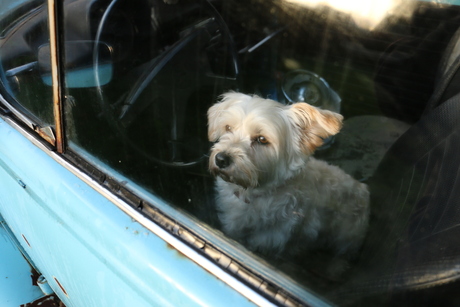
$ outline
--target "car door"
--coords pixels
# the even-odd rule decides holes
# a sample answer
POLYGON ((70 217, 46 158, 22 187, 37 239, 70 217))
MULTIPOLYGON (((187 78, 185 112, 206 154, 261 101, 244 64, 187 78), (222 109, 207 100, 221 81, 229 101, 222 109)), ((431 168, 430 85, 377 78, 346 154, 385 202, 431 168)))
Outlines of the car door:
MULTIPOLYGON (((297 306, 418 305, 428 302, 458 303, 458 263, 455 234, 457 227, 457 168, 457 133, 456 106, 458 60, 457 49, 460 9, 453 1, 343 1, 283 0, 138 0, 24 0, 0 2, 0 218, 36 271, 32 283, 41 275, 64 306, 297 306), (224 232, 216 204, 215 180, 208 168, 209 150, 207 110, 227 92, 235 91, 272 99, 286 106, 302 101, 343 115, 342 132, 327 140, 312 156, 332 164, 368 186, 371 193, 371 218, 364 243, 355 258, 349 259, 325 249, 308 251, 297 258, 275 253, 261 253, 245 240, 246 228, 235 238, 224 232)), ((288 248, 310 250, 306 243, 293 237, 288 248)), ((317 191, 333 192, 334 187, 322 186, 317 191)), ((0 265, 7 263, 0 254, 0 265)))

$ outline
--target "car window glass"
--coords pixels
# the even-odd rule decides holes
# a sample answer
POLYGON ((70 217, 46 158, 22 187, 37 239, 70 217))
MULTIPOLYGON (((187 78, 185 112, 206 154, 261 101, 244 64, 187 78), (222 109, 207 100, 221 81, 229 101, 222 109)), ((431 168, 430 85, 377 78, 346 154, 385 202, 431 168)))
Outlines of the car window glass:
MULTIPOLYGON (((388 289, 395 285, 399 292, 416 285, 403 278, 427 272, 399 266, 398 247, 404 238, 424 196, 431 196, 433 183, 424 176, 439 174, 436 162, 424 160, 431 148, 419 156, 404 155, 422 145, 407 141, 407 135, 420 133, 412 139, 420 140, 430 133, 417 125, 454 90, 444 84, 446 69, 456 63, 454 35, 460 25, 459 6, 422 1, 369 1, 369 5, 356 6, 354 1, 327 1, 322 4, 309 0, 237 1, 90 1, 65 1, 64 10, 66 100, 64 104, 68 150, 78 154, 124 187, 135 185, 160 198, 175 210, 188 213, 197 227, 210 226, 220 235, 236 242, 232 248, 248 251, 268 262, 275 277, 285 273, 302 287, 336 303, 366 300, 379 302, 388 298, 388 289), (336 167, 327 167, 319 161, 307 173, 317 179, 309 182, 313 194, 306 194, 301 201, 325 199, 340 185, 349 184, 342 197, 313 210, 308 206, 301 208, 285 200, 306 187, 293 184, 287 175, 284 185, 280 184, 246 197, 247 188, 259 188, 277 165, 267 162, 267 155, 259 155, 237 175, 210 168, 209 157, 223 170, 231 163, 227 153, 241 148, 250 156, 277 145, 278 164, 285 166, 284 174, 303 168, 305 164, 293 162, 292 153, 299 139, 310 143, 297 150, 309 153, 315 147, 313 158, 326 161, 336 167), (370 192, 370 204, 382 210, 382 203, 389 208, 388 214, 372 212, 353 256, 340 251, 331 252, 359 221, 350 218, 349 228, 311 248, 303 241, 305 236, 322 238, 323 232, 333 232, 337 221, 322 227, 319 233, 280 223, 305 219, 307 224, 340 212, 343 217, 364 214, 356 208, 341 212, 339 205, 354 199, 359 203, 364 197, 348 194, 365 185, 370 192), (212 117, 230 113, 215 108, 208 119, 207 110, 231 90, 281 102, 270 111, 258 113, 246 127, 258 127, 245 139, 252 144, 246 148, 236 142, 220 155, 213 155, 213 144, 236 136, 243 128, 241 117, 213 127, 212 117), (250 219, 251 203, 258 197, 285 195, 280 202, 289 204, 272 216, 263 214, 253 216, 271 225, 257 238, 251 237, 251 227, 243 227, 233 232, 225 228, 228 224, 217 204, 216 180, 234 183, 239 187, 227 192, 227 197, 248 208, 247 214, 240 214, 239 219, 250 219), (264 134, 273 125, 281 132, 275 110, 286 109, 296 102, 305 102, 317 108, 318 117, 298 119, 306 108, 288 113, 289 129, 314 131, 306 136, 284 134, 274 142, 264 134), (277 239, 272 230, 284 226, 289 234, 300 234, 289 239, 282 253, 267 251, 257 245, 263 240, 275 244, 277 239), (260 170, 258 181, 254 186, 244 180, 260 170), (398 284, 389 276, 398 269, 402 272, 398 284), (248 175, 238 180, 240 173, 248 175)), ((230 100, 238 96, 234 93, 223 97, 230 100)), ((436 150, 430 157, 440 157, 436 150)))
POLYGON ((114 2, 110 5, 95 1, 89 8, 83 0, 66 4, 65 54, 76 54, 78 59, 66 71, 67 94, 68 134, 71 149, 74 145, 83 148, 135 182, 159 194, 166 200, 190 211, 201 211, 206 215, 210 214, 205 207, 212 195, 213 180, 206 170, 208 150, 206 112, 221 93, 236 87, 235 50, 225 24, 213 6, 206 2, 185 2, 179 5, 172 5, 159 1, 148 2, 144 1, 134 5, 125 1, 114 2), (79 14, 87 14, 92 22, 81 25, 79 14), (78 83, 85 77, 89 84, 81 87, 78 83), (77 78, 75 74, 84 74, 77 78))
POLYGON ((19 109, 37 124, 43 125, 49 125, 53 123, 52 91, 51 86, 43 81, 39 65, 49 65, 50 60, 49 53, 39 56, 39 50, 44 45, 49 44, 48 19, 46 1, 3 1, 0 5, 1 16, 0 25, 0 77, 5 91, 4 95, 9 95, 14 98, 15 107, 19 109))
POLYGON ((22 1, 8 0, 4 0, 3 3, 2 9, 0 17, 2 17, 2 19, 6 16, 10 15, 13 10, 24 3, 20 2, 22 1))

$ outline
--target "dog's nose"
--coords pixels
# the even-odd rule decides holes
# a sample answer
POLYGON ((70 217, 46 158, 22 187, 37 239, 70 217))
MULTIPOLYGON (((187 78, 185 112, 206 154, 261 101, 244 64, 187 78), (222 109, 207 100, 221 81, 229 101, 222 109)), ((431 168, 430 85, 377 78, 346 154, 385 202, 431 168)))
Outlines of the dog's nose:
POLYGON ((231 164, 231 157, 228 155, 224 153, 220 152, 215 157, 215 162, 217 166, 221 169, 223 169, 227 167, 231 164))

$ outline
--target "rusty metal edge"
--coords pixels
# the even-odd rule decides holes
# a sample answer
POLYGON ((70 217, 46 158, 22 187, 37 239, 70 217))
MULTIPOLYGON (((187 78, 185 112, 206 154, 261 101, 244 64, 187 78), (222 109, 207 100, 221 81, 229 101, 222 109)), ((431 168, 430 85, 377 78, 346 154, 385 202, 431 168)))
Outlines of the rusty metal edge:
POLYGON ((59 36, 59 29, 62 29, 59 18, 59 14, 62 9, 62 1, 56 0, 47 0, 48 8, 48 22, 49 20, 50 46, 52 87, 53 99, 53 106, 55 125, 55 145, 58 152, 63 153, 65 149, 65 139, 62 103, 65 101, 63 93, 63 87, 64 78, 61 69, 61 62, 63 59, 64 54, 62 45, 59 36))

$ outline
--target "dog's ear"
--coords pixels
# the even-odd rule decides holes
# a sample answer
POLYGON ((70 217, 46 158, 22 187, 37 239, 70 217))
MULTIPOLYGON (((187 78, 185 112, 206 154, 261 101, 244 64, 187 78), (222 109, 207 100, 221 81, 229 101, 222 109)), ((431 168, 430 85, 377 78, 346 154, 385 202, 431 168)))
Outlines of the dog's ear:
POLYGON ((223 117, 222 114, 232 106, 237 100, 231 98, 236 94, 232 92, 233 93, 226 93, 221 96, 222 100, 218 102, 212 106, 208 109, 208 138, 210 142, 215 142, 225 133, 225 129, 223 121, 223 117))
POLYGON ((225 103, 223 102, 218 102, 209 108, 207 113, 208 119, 208 138, 210 142, 215 142, 219 139, 223 132, 223 128, 221 126, 220 119, 220 115, 222 112, 227 107, 225 103))
POLYGON ((208 119, 208 139, 212 142, 216 142, 226 131, 225 124, 223 121, 226 119, 223 115, 229 108, 242 102, 243 101, 249 101, 252 97, 241 93, 231 91, 226 93, 225 93, 220 96, 221 100, 209 108, 207 113, 208 119))
POLYGON ((339 114, 327 110, 323 110, 312 106, 306 103, 295 103, 289 107, 290 116, 295 126, 300 132, 301 150, 307 154, 313 153, 315 149, 322 145, 325 139, 330 136, 337 134, 341 130, 342 124, 343 116, 339 114))

